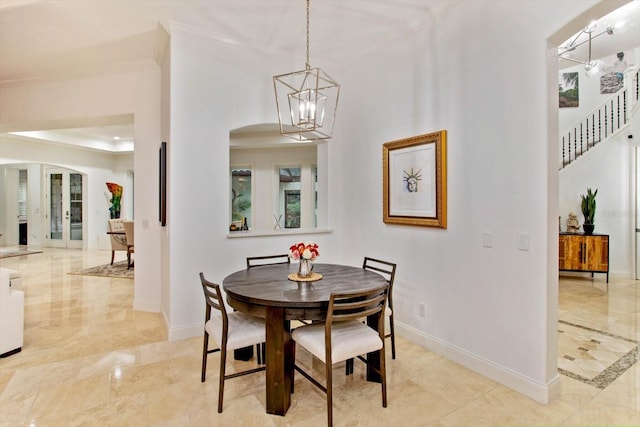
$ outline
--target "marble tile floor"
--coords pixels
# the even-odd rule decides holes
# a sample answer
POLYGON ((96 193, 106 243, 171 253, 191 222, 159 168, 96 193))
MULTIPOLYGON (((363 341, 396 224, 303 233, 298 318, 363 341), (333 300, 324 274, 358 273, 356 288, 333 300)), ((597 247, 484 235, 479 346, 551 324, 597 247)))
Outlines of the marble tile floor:
MULTIPOLYGON (((3 259, 1 266, 22 271, 25 294, 25 344, 22 352, 0 360, 0 426, 317 426, 326 424, 326 407, 324 396, 300 375, 296 375, 296 391, 286 417, 265 414, 264 378, 262 373, 227 381, 223 414, 216 413, 218 352, 210 356, 207 382, 200 383, 201 337, 168 343, 160 314, 132 311, 132 280, 70 275, 66 273, 110 261, 110 251, 45 249, 44 253, 3 259)), ((541 404, 399 337, 395 362, 388 355, 388 408, 381 408, 380 386, 365 382, 363 364, 356 363, 354 377, 344 377, 342 363, 335 370, 334 418, 336 426, 531 426, 640 425, 640 367, 635 363, 640 335, 640 295, 637 281, 611 280, 607 288, 602 278, 572 276, 560 278, 558 356, 562 387, 561 396, 548 405, 541 404), (592 383, 602 372, 608 379, 592 383)), ((322 365, 307 354, 299 353, 298 363, 322 370, 322 365)), ((243 369, 254 362, 229 362, 228 370, 243 369)))

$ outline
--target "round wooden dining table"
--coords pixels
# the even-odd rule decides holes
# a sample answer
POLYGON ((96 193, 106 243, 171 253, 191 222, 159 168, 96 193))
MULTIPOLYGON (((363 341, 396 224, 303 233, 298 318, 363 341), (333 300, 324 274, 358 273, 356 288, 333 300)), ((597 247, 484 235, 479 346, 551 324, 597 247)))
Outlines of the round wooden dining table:
MULTIPOLYGON (((289 274, 297 272, 298 264, 277 264, 260 266, 238 271, 226 277, 223 281, 227 301, 235 310, 264 318, 266 327, 266 409, 268 414, 285 415, 290 406, 293 381, 295 357, 295 348, 291 336, 290 321, 295 320, 325 320, 331 292, 354 292, 374 289, 388 282, 379 274, 359 267, 331 264, 314 264, 313 272, 322 276, 320 280, 303 282, 289 279, 289 274)), ((376 352, 367 354, 367 380, 379 382, 379 354, 376 352)), ((378 317, 374 316, 367 321, 371 325, 375 325, 378 317)))

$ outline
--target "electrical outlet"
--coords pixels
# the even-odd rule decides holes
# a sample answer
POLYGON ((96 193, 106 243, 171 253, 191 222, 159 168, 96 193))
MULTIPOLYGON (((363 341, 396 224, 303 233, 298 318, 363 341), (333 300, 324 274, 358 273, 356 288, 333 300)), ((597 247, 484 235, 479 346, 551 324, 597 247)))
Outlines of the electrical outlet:
POLYGON ((419 305, 418 303, 418 315, 421 317, 425 317, 426 315, 426 306, 424 303, 420 303, 419 305))

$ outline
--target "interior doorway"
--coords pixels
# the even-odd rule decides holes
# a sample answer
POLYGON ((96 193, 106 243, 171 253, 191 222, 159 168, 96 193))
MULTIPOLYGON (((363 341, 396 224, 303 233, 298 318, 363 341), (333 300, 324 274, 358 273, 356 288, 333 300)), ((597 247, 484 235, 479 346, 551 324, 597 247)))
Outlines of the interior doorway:
POLYGON ((50 247, 63 248, 82 248, 85 233, 84 214, 84 182, 85 178, 83 174, 65 169, 52 168, 47 170, 46 176, 47 184, 45 188, 45 197, 47 212, 45 219, 47 223, 47 233, 50 247))

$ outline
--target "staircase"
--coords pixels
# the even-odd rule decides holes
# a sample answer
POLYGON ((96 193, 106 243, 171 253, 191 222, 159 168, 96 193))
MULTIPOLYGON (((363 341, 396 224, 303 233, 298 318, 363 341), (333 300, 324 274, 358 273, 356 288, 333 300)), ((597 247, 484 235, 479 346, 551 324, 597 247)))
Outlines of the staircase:
POLYGON ((639 74, 638 68, 625 72, 624 87, 596 108, 561 137, 562 154, 560 170, 566 167, 599 143, 604 141, 616 135, 630 123, 630 118, 637 113, 640 95, 638 78, 639 74))

